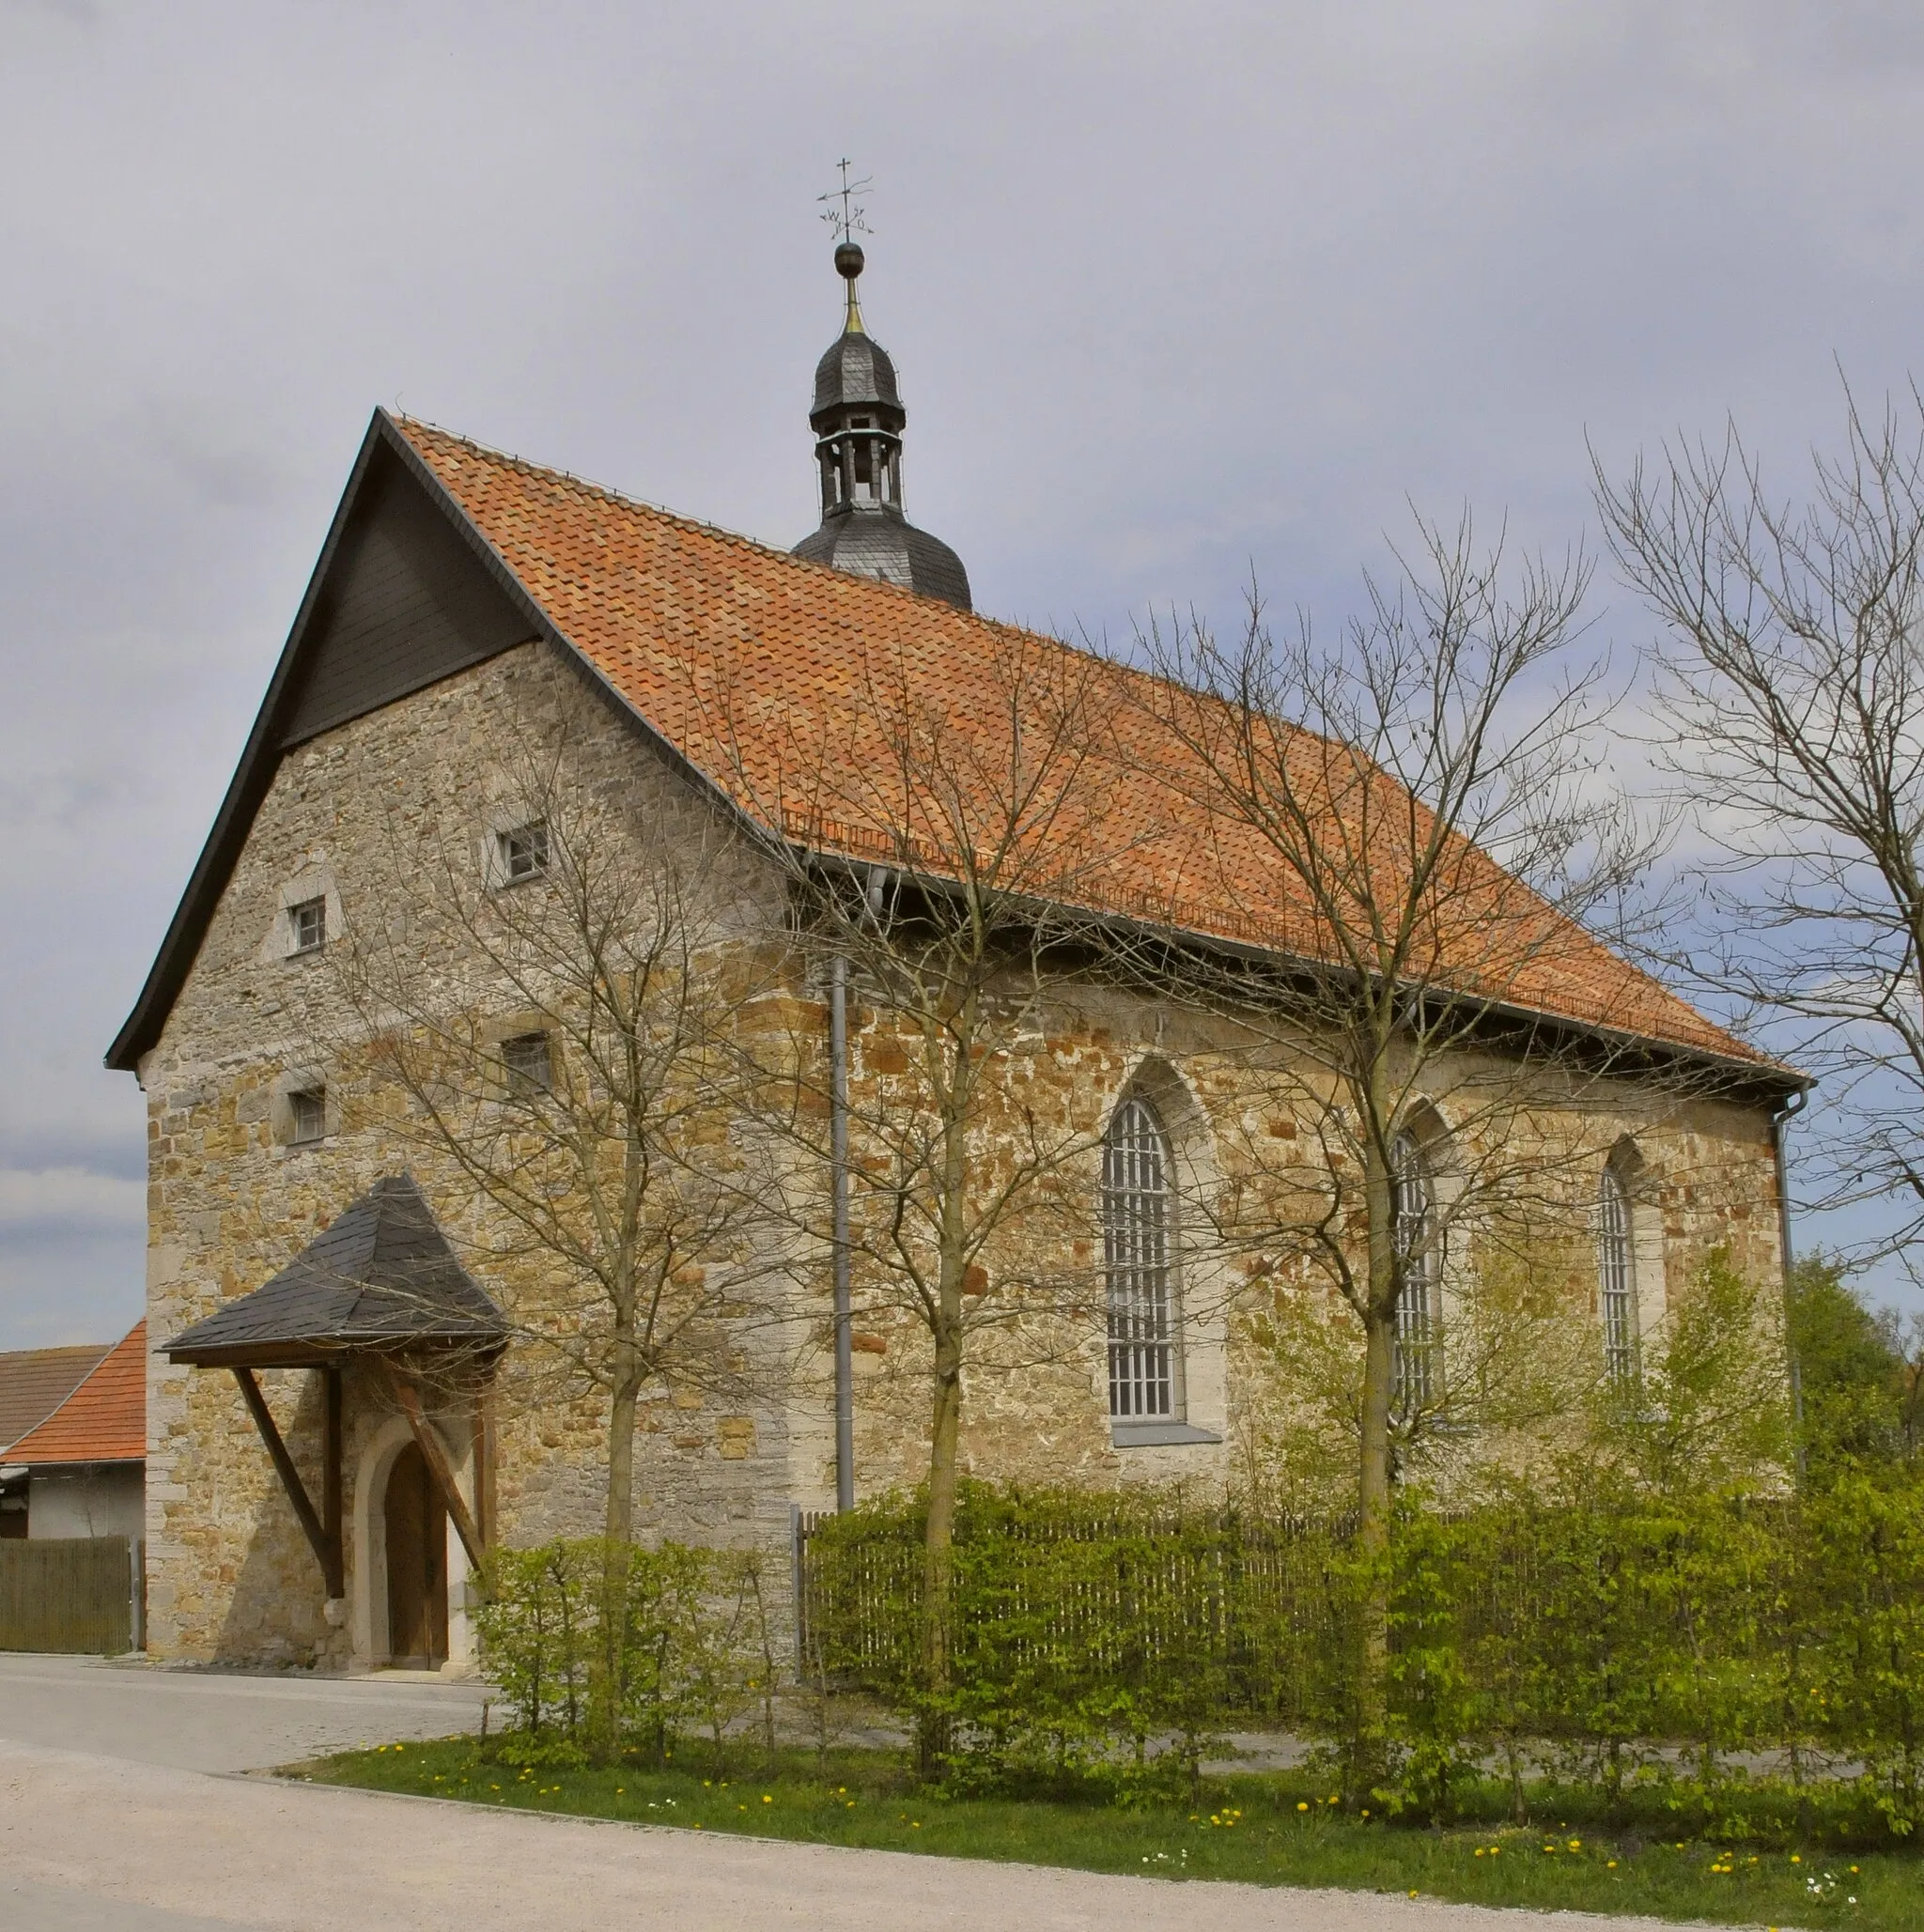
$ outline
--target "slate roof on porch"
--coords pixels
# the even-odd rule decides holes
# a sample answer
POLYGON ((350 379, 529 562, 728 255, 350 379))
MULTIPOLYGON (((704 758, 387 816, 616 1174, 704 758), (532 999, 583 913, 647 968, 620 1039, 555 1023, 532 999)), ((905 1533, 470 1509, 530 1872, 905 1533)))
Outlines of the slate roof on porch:
POLYGON ((299 1366, 350 1351, 432 1345, 492 1350, 506 1338, 503 1313, 462 1267, 411 1175, 386 1176, 354 1202, 268 1283, 190 1327, 165 1346, 171 1360, 210 1366, 299 1366))

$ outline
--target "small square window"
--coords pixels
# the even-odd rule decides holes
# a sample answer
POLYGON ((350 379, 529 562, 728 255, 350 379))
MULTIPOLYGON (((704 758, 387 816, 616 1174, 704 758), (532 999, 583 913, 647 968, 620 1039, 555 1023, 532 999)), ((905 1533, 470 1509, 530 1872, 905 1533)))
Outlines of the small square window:
POLYGON ((512 884, 540 876, 546 873, 549 863, 549 831, 544 821, 534 821, 498 835, 501 875, 504 883, 512 884))
POLYGON ((507 1092, 511 1097, 523 1098, 551 1091, 552 1087, 552 1068, 550 1040, 546 1033, 535 1032, 507 1039, 502 1042, 501 1050, 507 1092))
POLYGON ((316 897, 294 904, 287 912, 292 952, 297 954, 319 951, 326 942, 326 903, 324 897, 316 897))
POLYGON ((294 1091, 288 1095, 288 1144, 297 1145, 318 1142, 325 1136, 325 1089, 316 1088, 294 1091))

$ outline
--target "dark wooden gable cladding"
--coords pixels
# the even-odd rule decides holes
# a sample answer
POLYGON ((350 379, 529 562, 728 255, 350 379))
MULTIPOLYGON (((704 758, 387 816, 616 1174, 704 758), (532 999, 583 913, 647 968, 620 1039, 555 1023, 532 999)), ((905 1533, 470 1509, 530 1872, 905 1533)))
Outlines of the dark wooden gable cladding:
POLYGON ((306 627, 301 663, 278 740, 285 749, 357 719, 534 637, 529 622, 390 448, 378 447, 306 627))
POLYGON ((159 1038, 287 746, 409 694, 518 642, 553 635, 527 593, 405 441, 384 411, 375 411, 340 505, 229 787, 133 1008, 104 1058, 107 1068, 132 1072, 159 1038), (406 602, 419 623, 381 622, 383 594, 406 602), (382 643, 393 646, 402 664, 383 675, 379 668, 382 643), (317 657, 328 666, 324 679, 315 677, 317 657), (447 540, 429 529, 438 518, 447 540))

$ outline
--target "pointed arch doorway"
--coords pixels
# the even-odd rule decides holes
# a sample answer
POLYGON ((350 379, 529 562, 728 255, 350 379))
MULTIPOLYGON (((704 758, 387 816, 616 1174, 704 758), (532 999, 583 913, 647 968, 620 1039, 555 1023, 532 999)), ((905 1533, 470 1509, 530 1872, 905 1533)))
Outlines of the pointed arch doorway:
POLYGON ((447 1511, 418 1445, 410 1441, 393 1460, 386 1481, 382 1507, 386 1569, 389 1659, 396 1667, 438 1669, 448 1657, 447 1511))

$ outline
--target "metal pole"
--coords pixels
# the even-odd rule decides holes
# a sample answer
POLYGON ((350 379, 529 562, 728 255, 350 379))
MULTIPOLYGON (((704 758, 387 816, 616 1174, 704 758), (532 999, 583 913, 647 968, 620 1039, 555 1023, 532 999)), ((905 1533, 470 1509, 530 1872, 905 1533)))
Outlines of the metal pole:
POLYGON ((846 956, 837 952, 830 969, 830 1097, 837 1509, 844 1513, 854 1507, 851 1299, 849 1212, 846 974, 846 956))
MULTIPOLYGON (((1784 1133, 1789 1120, 1805 1106, 1808 1091, 1800 1089, 1770 1115, 1779 1216, 1780 1257, 1787 1318, 1792 1257, 1784 1133)), ((1800 1359, 1787 1330, 1786 1338, 1794 1435, 1794 1462, 1799 1479, 1805 1475, 1804 1411, 1800 1359)))

